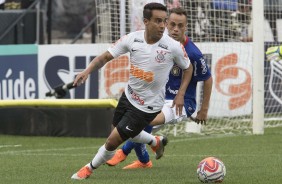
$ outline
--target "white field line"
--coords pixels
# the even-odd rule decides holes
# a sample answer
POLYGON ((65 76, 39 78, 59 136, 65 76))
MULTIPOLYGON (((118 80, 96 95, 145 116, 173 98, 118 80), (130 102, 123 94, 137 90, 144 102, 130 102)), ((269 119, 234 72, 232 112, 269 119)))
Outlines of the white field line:
POLYGON ((101 146, 94 146, 92 147, 73 147, 63 148, 59 148, 43 149, 36 149, 24 150, 10 151, 0 152, 0 155, 11 154, 17 154, 34 153, 44 152, 55 151, 53 152, 62 151, 78 150, 81 149, 97 149, 101 146))
MULTIPOLYGON (((65 157, 78 157, 85 156, 89 157, 93 156, 93 153, 85 154, 71 154, 61 153, 63 154, 57 153, 11 153, 5 155, 22 156, 46 156, 65 157)), ((271 157, 281 157, 281 154, 218 154, 215 156, 220 157, 271 157)), ((197 155, 191 154, 180 154, 178 155, 174 154, 168 155, 170 154, 165 154, 164 157, 170 157, 174 159, 176 158, 185 157, 203 157, 201 158, 207 157, 212 155, 203 155, 195 154, 197 155)), ((133 154, 132 154, 128 156, 131 157, 137 157, 133 154)))
MULTIPOLYGON (((261 157, 265 157, 274 156, 281 157, 281 154, 217 154, 216 157, 259 157, 257 156, 261 157)), ((205 157, 209 157, 212 155, 198 155, 186 154, 174 155, 170 155, 164 154, 164 157, 200 157, 205 158, 205 157)), ((136 157, 135 154, 134 156, 136 157)), ((174 159, 176 158, 172 158, 174 159)))
MULTIPOLYGON (((45 156, 43 155, 50 156, 75 156, 90 155, 90 154, 93 155, 93 154, 96 150, 93 149, 97 149, 101 146, 93 146, 91 147, 73 147, 59 148, 41 149, 37 149, 21 150, 17 150, 0 152, 0 155, 40 155, 45 156), (85 149, 92 150, 93 152, 90 151, 89 154, 72 154, 58 153, 51 153, 53 152, 64 151, 79 150, 83 150, 85 149), (47 152, 52 152, 50 153, 45 153, 47 152)), ((211 139, 220 138, 233 137, 237 135, 216 135, 214 136, 196 137, 192 138, 191 136, 189 139, 189 137, 181 139, 177 139, 169 140, 169 143, 185 142, 190 141, 198 140, 211 139)))
POLYGON ((0 145, 0 149, 3 148, 17 147, 21 147, 23 145, 0 145))
MULTIPOLYGON (((232 134, 228 134, 226 135, 214 135, 210 136, 196 137, 187 137, 179 139, 167 140, 170 142, 168 143, 184 142, 188 141, 201 140, 212 139, 225 138, 230 137, 234 137, 238 136, 238 135, 232 134)), ((249 135, 240 135, 241 136, 251 136, 249 135)))
POLYGON ((20 156, 47 156, 64 157, 78 157, 85 156, 90 157, 88 156, 92 157, 94 152, 90 152, 87 154, 80 153, 76 154, 68 153, 70 154, 66 153, 25 153, 14 152, 10 153, 0 154, 1 157, 1 155, 20 156))

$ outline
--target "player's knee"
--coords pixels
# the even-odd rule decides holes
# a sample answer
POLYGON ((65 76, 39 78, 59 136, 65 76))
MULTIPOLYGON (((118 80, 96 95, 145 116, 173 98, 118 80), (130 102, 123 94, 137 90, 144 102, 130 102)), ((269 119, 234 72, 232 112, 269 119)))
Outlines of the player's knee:
POLYGON ((106 141, 105 146, 106 150, 111 151, 115 150, 123 141, 121 138, 113 138, 109 137, 106 141))
POLYGON ((117 147, 114 143, 109 140, 107 140, 105 144, 105 146, 106 150, 111 151, 115 150, 117 147))

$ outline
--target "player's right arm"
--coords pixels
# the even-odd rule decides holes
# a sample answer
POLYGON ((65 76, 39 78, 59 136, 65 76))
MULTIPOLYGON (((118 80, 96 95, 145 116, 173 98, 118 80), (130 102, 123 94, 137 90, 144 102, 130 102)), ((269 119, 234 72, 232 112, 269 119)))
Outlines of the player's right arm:
POLYGON ((101 68, 108 62, 114 58, 110 53, 108 50, 101 55, 94 58, 85 70, 77 75, 74 81, 73 85, 76 86, 76 85, 78 86, 84 83, 87 79, 89 75, 92 71, 97 70, 101 68))
POLYGON ((128 52, 128 37, 129 36, 125 35, 117 41, 105 52, 101 55, 94 58, 85 70, 77 75, 74 81, 74 86, 76 85, 78 86, 84 83, 87 79, 89 75, 92 71, 97 70, 103 67, 106 63, 119 56, 127 52, 128 52))

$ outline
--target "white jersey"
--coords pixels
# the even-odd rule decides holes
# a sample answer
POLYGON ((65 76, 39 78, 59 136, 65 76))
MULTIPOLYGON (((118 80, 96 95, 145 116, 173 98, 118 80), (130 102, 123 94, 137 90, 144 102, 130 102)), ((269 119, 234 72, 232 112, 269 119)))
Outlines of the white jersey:
POLYGON ((132 105, 141 110, 148 113, 154 113, 161 110, 165 101, 165 86, 168 79, 169 73, 175 62, 180 68, 185 69, 189 67, 190 62, 184 48, 181 43, 176 41, 165 34, 163 36, 159 41, 154 44, 147 44, 144 36, 145 30, 137 31, 124 36, 114 44, 108 50, 114 58, 115 58, 130 51, 130 69, 129 80, 125 89, 125 94, 132 105))

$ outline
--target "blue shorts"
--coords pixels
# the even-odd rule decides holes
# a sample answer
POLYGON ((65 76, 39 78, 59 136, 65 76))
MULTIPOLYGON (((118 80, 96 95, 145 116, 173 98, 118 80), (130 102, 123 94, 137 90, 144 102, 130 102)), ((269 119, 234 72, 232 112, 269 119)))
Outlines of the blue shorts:
POLYGON ((196 100, 194 99, 184 99, 184 105, 187 117, 189 117, 195 112, 196 108, 196 100))

